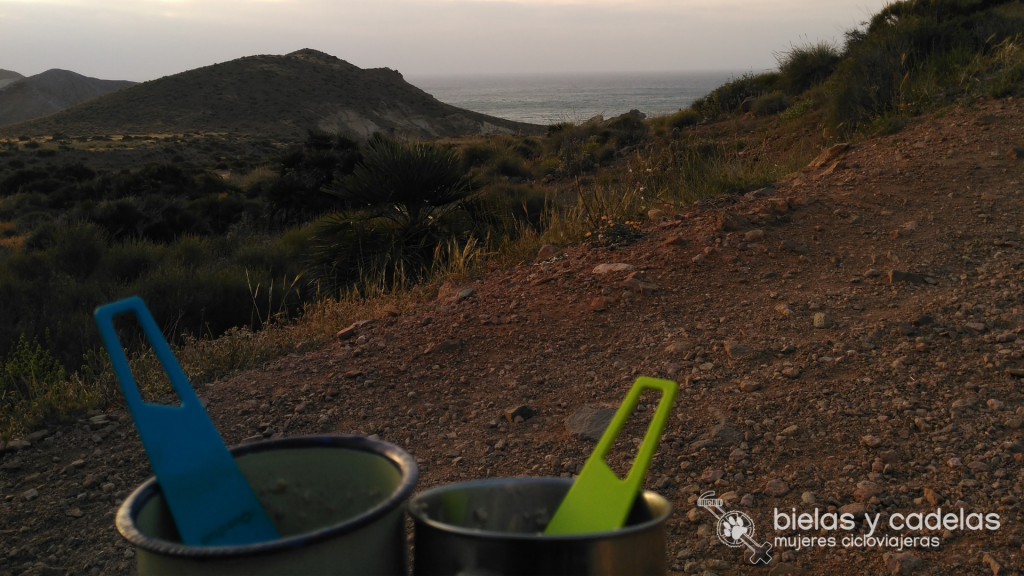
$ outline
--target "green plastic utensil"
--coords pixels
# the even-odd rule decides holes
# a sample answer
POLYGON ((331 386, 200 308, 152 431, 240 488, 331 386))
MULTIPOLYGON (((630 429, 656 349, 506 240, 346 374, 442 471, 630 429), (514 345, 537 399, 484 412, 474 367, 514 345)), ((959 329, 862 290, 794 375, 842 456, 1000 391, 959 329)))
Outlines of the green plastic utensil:
POLYGON ((622 527, 634 503, 656 449, 679 387, 675 382, 640 376, 636 381, 607 428, 581 472, 544 531, 545 535, 580 534, 616 530, 622 527), (607 465, 605 458, 638 402, 642 392, 649 389, 661 390, 662 396, 628 475, 623 480, 607 465))

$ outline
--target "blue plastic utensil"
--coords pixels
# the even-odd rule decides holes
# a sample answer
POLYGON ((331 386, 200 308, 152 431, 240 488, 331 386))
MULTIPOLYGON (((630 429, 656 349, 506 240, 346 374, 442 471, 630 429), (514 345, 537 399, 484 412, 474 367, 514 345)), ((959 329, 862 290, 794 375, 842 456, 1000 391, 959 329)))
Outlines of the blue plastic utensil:
POLYGON ((99 307, 94 314, 106 349, 164 497, 176 524, 183 543, 192 546, 223 546, 247 544, 278 539, 278 533, 241 472, 195 393, 148 309, 140 298, 134 297, 99 307), (113 316, 129 312, 134 313, 181 402, 180 407, 144 403, 113 325, 113 316))

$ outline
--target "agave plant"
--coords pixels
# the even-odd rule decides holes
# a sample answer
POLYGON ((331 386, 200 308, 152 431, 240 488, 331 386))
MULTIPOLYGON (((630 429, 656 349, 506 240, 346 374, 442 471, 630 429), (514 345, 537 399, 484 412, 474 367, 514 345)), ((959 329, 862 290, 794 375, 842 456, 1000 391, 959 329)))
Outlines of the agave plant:
POLYGON ((313 235, 311 277, 332 292, 346 286, 373 286, 391 288, 421 280, 449 251, 436 250, 439 245, 455 242, 462 246, 497 221, 487 205, 468 188, 461 159, 452 151, 432 144, 403 142, 378 135, 369 141, 354 172, 327 190, 338 197, 347 208, 321 219, 313 235))

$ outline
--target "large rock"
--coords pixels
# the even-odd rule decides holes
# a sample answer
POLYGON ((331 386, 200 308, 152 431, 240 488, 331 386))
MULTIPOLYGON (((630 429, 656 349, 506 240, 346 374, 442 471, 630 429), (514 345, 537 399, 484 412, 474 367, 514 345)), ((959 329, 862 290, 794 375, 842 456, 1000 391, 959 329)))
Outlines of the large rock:
POLYGON ((571 415, 566 422, 569 431, 583 439, 598 441, 604 433, 616 412, 615 408, 603 405, 593 405, 589 404, 583 406, 571 415))

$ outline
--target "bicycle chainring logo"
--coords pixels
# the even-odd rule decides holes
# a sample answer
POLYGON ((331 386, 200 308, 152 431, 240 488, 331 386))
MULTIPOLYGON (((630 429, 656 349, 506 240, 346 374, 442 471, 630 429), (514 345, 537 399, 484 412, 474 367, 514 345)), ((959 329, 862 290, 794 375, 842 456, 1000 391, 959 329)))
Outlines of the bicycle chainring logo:
POLYGON ((716 532, 720 541, 727 546, 734 548, 746 547, 750 552, 749 558, 752 564, 762 563, 766 565, 770 562, 772 557, 770 553, 772 546, 768 541, 759 545, 755 539, 755 529, 754 524, 748 515, 741 511, 724 511, 724 501, 716 498, 713 490, 701 494, 696 503, 713 515, 717 521, 716 532))

